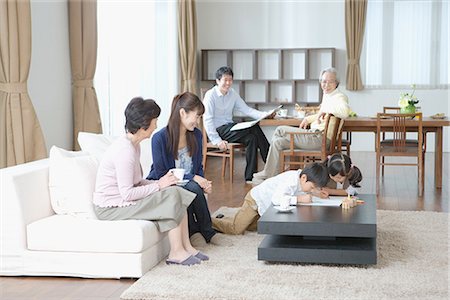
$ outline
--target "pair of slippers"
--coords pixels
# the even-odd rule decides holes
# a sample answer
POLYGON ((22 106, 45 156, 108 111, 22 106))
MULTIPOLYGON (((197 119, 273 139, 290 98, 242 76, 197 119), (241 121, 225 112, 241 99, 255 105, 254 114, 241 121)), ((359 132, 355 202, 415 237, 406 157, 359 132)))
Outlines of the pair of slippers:
POLYGON ((200 264, 202 260, 203 261, 209 260, 209 257, 199 251, 197 254, 189 256, 188 258, 182 261, 167 259, 166 262, 167 265, 178 265, 189 266, 197 264, 200 264))

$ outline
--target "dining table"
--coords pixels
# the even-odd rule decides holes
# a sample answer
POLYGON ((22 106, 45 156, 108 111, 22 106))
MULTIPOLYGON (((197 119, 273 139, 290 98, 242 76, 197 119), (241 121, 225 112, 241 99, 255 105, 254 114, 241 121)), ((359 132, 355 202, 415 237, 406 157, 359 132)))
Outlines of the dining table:
MULTIPOLYGON (((422 122, 424 134, 434 133, 435 137, 435 150, 434 154, 435 170, 434 174, 435 180, 435 187, 441 190, 442 186, 443 158, 443 127, 450 126, 450 122, 447 118, 437 119, 429 117, 423 117, 422 122)), ((377 128, 377 117, 359 116, 346 118, 343 127, 343 131, 350 132, 372 132, 376 134, 377 128)), ((261 126, 279 126, 283 125, 292 126, 299 126, 302 120, 298 118, 286 118, 263 119, 259 122, 261 126)), ((406 123, 409 132, 417 131, 417 120, 412 119, 406 123)), ((393 119, 383 119, 381 121, 384 128, 388 127, 393 123, 393 119)))

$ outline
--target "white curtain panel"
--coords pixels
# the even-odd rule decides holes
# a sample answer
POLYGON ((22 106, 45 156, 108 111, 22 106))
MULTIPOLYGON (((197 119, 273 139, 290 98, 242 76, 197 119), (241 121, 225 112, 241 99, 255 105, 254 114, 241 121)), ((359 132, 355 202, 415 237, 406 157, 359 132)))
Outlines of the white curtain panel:
POLYGON ((124 111, 126 106, 133 97, 140 96, 153 99, 158 103, 162 110, 158 122, 160 128, 166 125, 170 112, 170 105, 173 98, 179 90, 179 78, 177 32, 177 13, 176 1, 122 1, 98 0, 98 50, 97 69, 95 77, 95 84, 97 91, 104 133, 115 136, 124 133, 124 111))
POLYGON ((449 86, 448 67, 449 50, 448 46, 449 28, 449 2, 440 0, 428 1, 404 0, 369 0, 368 7, 365 38, 361 63, 364 85, 369 88, 380 88, 384 89, 408 87, 412 84, 416 84, 418 88, 444 88, 449 86))

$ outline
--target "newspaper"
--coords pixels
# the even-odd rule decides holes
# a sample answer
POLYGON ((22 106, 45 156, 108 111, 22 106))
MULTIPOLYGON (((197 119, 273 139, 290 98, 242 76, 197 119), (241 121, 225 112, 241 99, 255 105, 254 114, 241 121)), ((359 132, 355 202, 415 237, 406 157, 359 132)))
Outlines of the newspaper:
POLYGON ((244 122, 241 122, 234 125, 230 130, 231 131, 233 131, 245 129, 249 128, 253 126, 259 122, 263 119, 267 118, 269 116, 273 113, 278 111, 278 110, 282 108, 282 105, 279 105, 279 106, 273 109, 268 112, 262 117, 256 120, 244 122))

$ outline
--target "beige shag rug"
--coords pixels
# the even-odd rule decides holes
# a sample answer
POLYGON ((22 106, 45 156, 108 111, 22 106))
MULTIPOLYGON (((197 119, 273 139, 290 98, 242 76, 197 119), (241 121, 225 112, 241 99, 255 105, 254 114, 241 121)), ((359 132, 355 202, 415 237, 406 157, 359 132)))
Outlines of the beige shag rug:
POLYGON ((209 246, 202 250, 210 256, 210 260, 194 267, 166 266, 164 261, 148 272, 121 295, 122 299, 305 299, 449 299, 449 221, 448 214, 432 212, 414 212, 382 211, 378 210, 377 214, 378 220, 378 264, 374 266, 352 266, 268 263, 257 260, 257 248, 263 237, 253 232, 247 232, 242 236, 228 236, 235 245, 228 247, 209 246))

